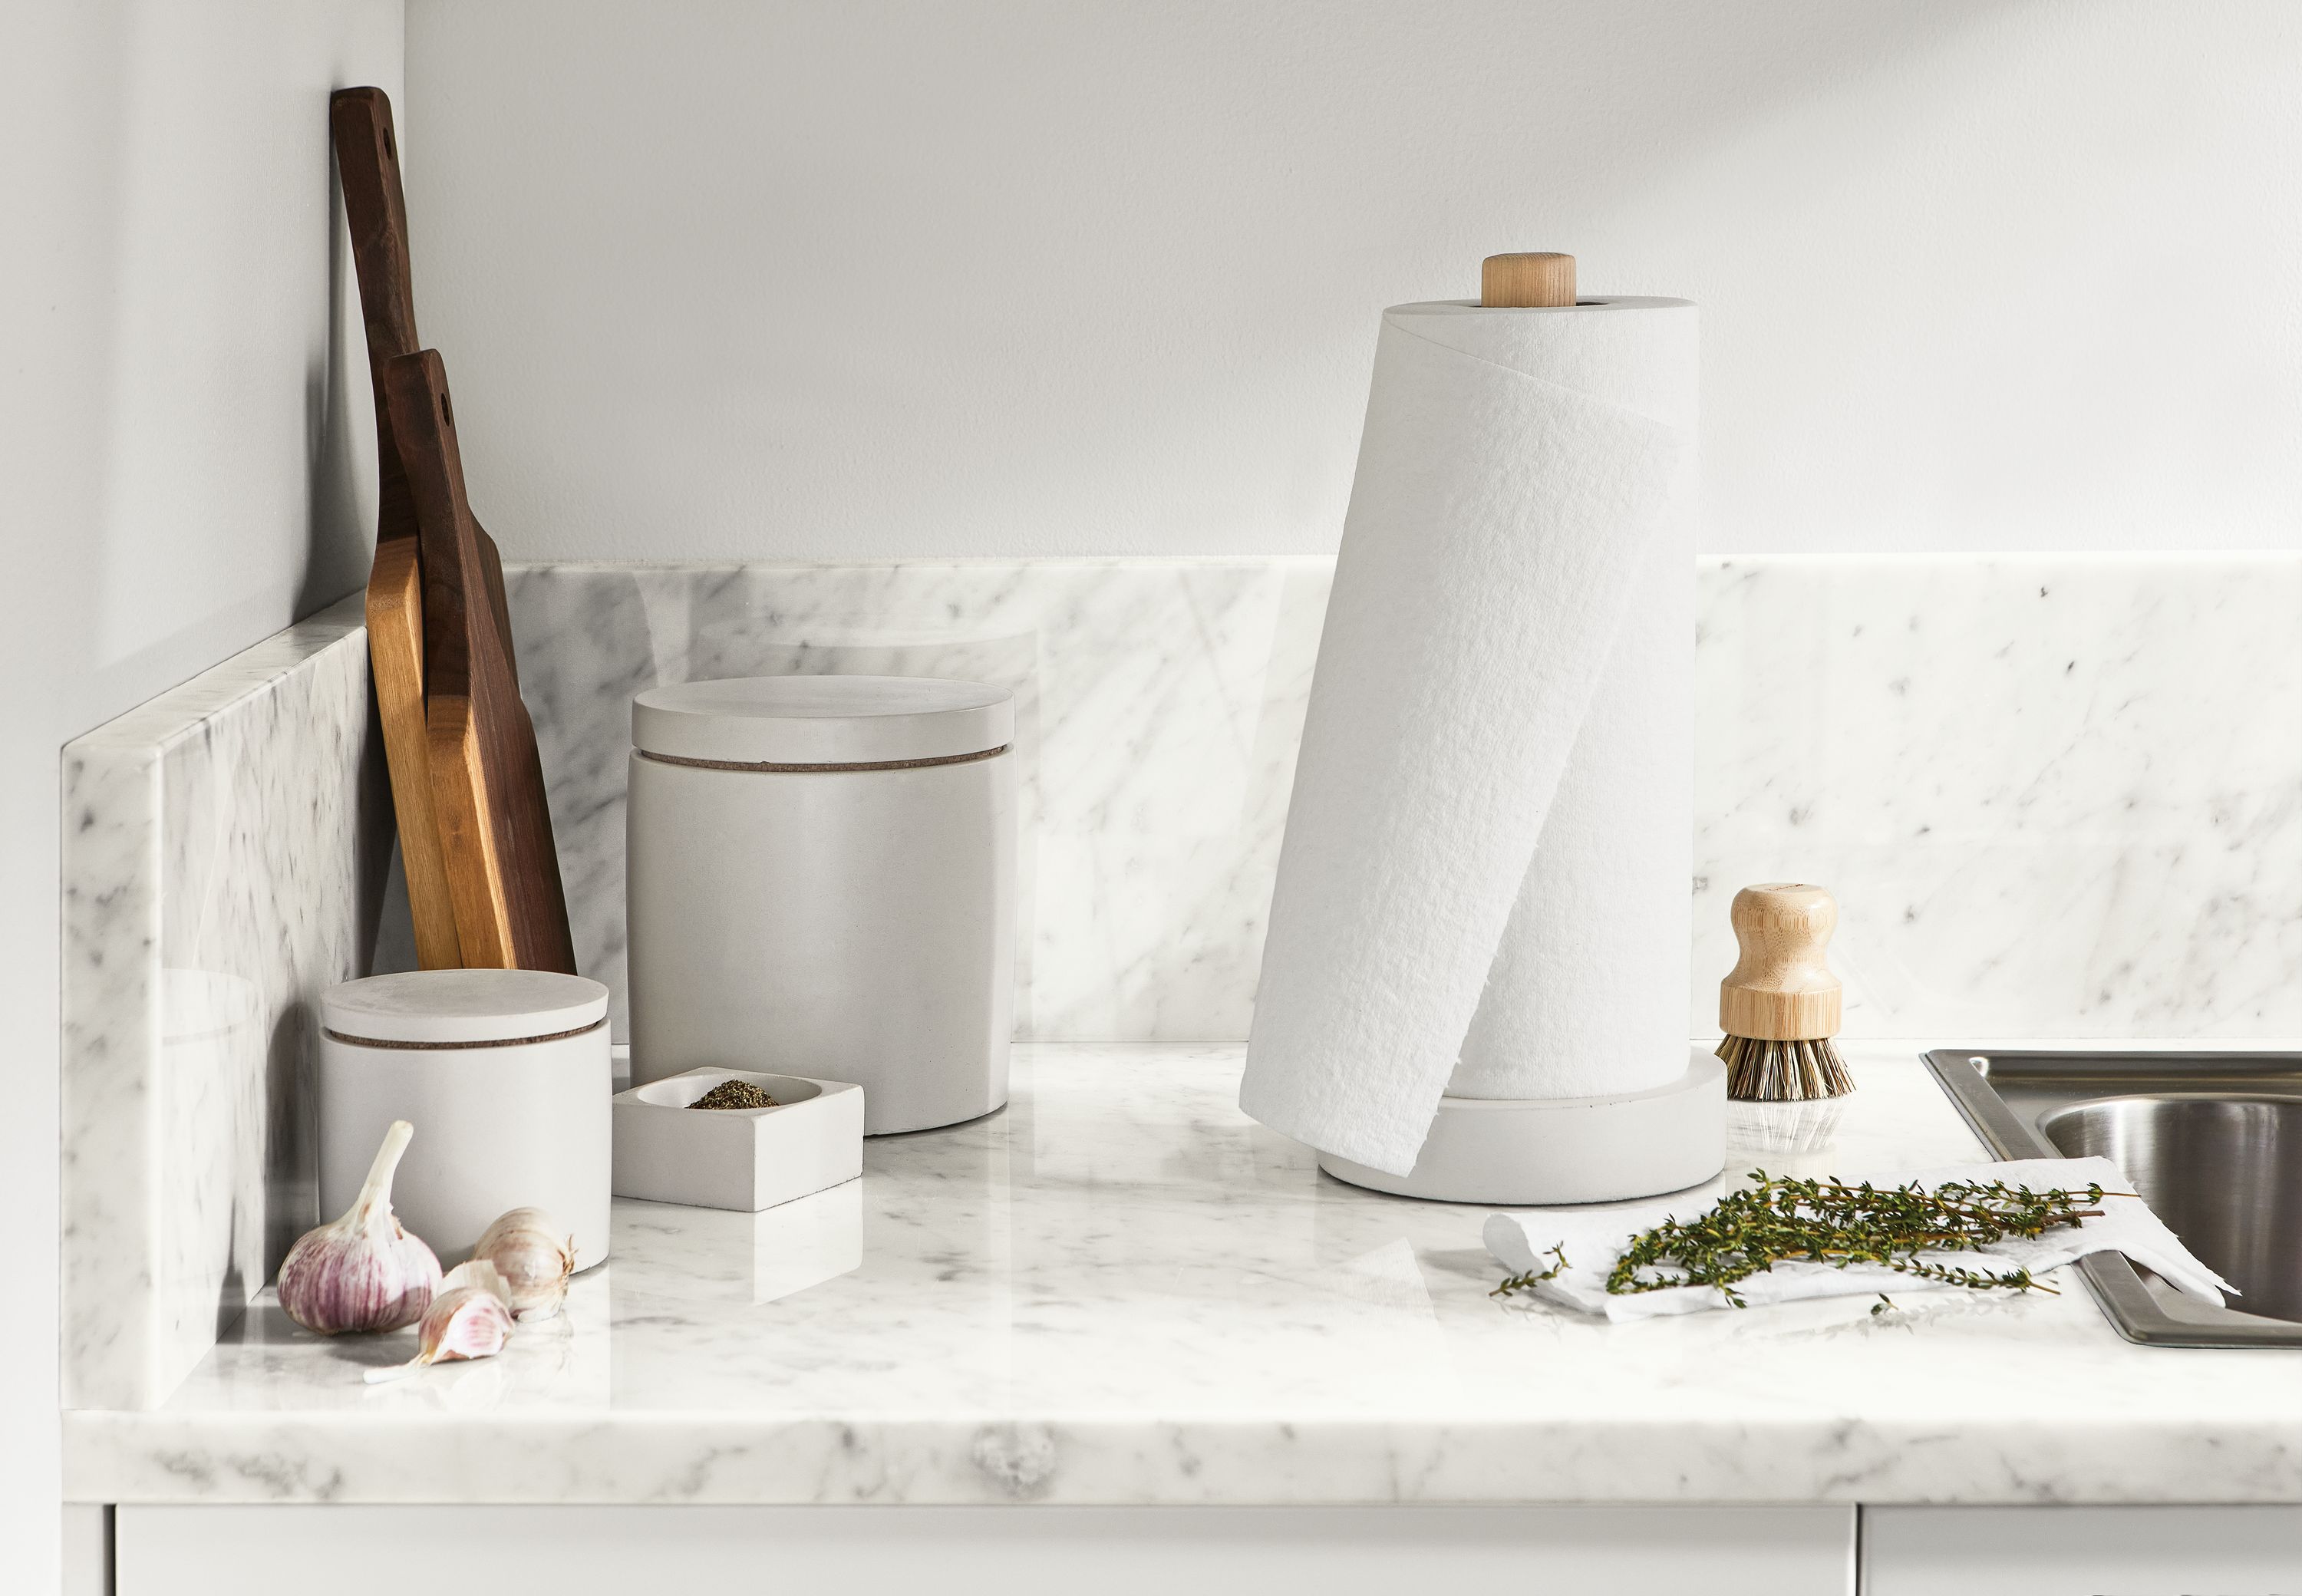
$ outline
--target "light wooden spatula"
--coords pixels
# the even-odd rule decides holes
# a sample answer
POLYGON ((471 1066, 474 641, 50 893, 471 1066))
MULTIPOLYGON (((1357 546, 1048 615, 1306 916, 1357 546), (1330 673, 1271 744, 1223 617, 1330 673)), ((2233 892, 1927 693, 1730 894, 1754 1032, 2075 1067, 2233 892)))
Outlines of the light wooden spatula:
POLYGON ((422 350, 389 362, 384 385, 420 535, 423 588, 425 736, 431 795, 463 963, 467 968, 517 968, 576 973, 567 911, 533 729, 512 671, 508 639, 490 607, 478 528, 469 510, 445 369, 436 351, 422 350))

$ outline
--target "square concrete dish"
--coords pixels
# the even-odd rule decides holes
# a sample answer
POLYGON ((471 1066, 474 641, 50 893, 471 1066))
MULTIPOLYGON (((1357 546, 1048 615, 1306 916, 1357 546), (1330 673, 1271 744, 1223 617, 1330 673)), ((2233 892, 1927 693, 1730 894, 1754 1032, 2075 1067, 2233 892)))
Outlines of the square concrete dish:
POLYGON ((865 1093, 856 1084, 702 1067, 626 1090, 612 1098, 613 1141, 612 1185, 617 1197, 754 1213, 852 1180, 861 1173, 865 1093), (698 1110, 689 1106, 715 1087, 732 1079, 750 1082, 775 1099, 777 1106, 753 1110, 698 1110))

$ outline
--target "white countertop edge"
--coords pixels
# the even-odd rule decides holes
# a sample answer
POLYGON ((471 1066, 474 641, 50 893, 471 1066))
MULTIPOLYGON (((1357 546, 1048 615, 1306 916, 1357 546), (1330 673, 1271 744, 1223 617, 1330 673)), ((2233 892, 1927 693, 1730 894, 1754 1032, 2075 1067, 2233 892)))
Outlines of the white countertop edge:
POLYGON ((2190 1428, 2116 1421, 1962 1426, 1816 1421, 1766 1428, 1632 1420, 1441 1428, 1358 1423, 1013 1422, 968 1418, 760 1422, 678 1415, 618 1417, 612 1473, 591 1474, 577 1458, 601 1422, 503 1415, 463 1422, 182 1420, 158 1414, 77 1413, 64 1416, 65 1499, 82 1502, 881 1505, 1525 1505, 1571 1503, 2105 1504, 2302 1503, 2302 1432, 2291 1422, 2190 1428))

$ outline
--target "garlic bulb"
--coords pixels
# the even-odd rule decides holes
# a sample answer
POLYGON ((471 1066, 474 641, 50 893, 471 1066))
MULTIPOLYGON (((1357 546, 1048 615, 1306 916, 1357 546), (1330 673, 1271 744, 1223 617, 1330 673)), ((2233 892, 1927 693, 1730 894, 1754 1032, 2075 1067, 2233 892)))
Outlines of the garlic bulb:
POLYGON ((404 1231, 391 1212, 390 1195, 393 1175, 414 1132, 408 1121, 398 1121, 390 1127, 357 1199, 343 1215, 305 1234, 290 1251, 278 1273, 277 1292, 281 1306, 298 1324, 321 1334, 394 1330, 420 1319, 442 1280, 439 1262, 426 1243, 404 1231))
POLYGON ((403 1377, 433 1363, 488 1357, 500 1351, 511 1331, 513 1318, 507 1288, 498 1270, 484 1259, 473 1259, 449 1272, 423 1316, 418 1330, 418 1354, 406 1364, 365 1371, 365 1381, 373 1384, 403 1377))
POLYGON ((564 1302, 575 1264, 574 1239, 542 1209, 522 1206, 508 1212, 492 1222, 475 1246, 472 1257, 491 1261, 502 1276, 516 1319, 548 1319, 557 1314, 564 1302))

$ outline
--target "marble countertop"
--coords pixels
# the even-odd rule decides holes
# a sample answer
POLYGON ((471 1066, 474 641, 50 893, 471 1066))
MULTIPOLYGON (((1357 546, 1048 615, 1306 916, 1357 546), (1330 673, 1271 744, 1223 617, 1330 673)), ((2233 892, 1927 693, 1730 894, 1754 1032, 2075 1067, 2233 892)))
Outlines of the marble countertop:
MULTIPOLYGON (((265 1295, 157 1410, 65 1415, 66 1494, 76 1501, 1051 1503, 2302 1501, 2302 1354, 2143 1349, 2121 1341, 2071 1271, 2058 1297, 1912 1292, 1877 1316, 1868 1297, 1618 1325, 1487 1294, 1500 1273, 1478 1242, 1484 1211, 1386 1198, 1319 1176, 1307 1152, 1239 1114, 1239 1046, 1142 1044, 1019 1046, 1012 1106, 970 1126, 870 1142, 862 1180, 757 1216, 618 1201, 612 1260, 577 1281, 562 1320, 523 1330, 504 1356, 370 1388, 360 1365, 404 1359, 413 1335, 328 1342, 295 1330, 265 1295)), ((1984 1156, 1907 1045, 1853 1049, 1860 1089, 1838 1112, 1735 1105, 1728 1172, 1880 1172, 1984 1156)))

